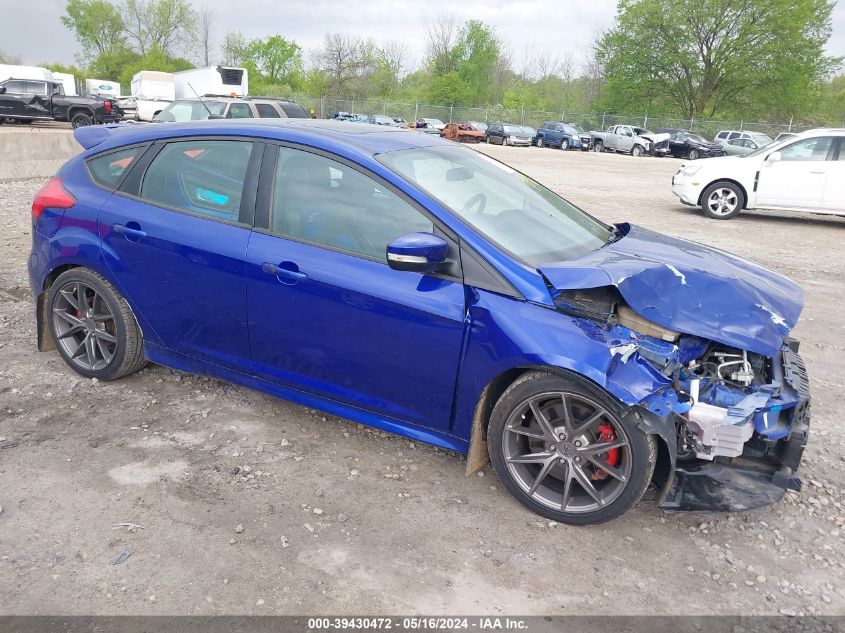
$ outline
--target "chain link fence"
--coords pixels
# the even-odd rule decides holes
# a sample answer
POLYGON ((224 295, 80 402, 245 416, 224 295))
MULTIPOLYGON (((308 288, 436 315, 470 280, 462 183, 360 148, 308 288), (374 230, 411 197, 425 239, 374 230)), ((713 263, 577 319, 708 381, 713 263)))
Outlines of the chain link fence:
POLYGON ((507 122, 538 127, 545 121, 561 121, 578 124, 585 130, 606 130, 610 125, 623 124, 633 125, 653 130, 657 128, 677 128, 691 131, 711 140, 720 130, 750 130, 762 132, 774 139, 780 132, 798 132, 817 126, 791 121, 783 123, 736 120, 706 120, 640 115, 628 115, 613 113, 582 113, 566 111, 543 111, 523 109, 510 109, 496 106, 476 107, 447 106, 376 99, 357 100, 323 97, 298 96, 295 100, 307 110, 313 109, 318 118, 329 118, 336 112, 340 111, 364 115, 386 115, 412 121, 422 118, 435 118, 445 122, 456 121, 507 122))

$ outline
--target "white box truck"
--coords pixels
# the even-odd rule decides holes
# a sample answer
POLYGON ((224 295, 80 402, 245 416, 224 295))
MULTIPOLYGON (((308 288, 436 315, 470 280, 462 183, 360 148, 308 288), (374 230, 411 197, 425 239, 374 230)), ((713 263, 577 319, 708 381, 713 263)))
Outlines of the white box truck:
POLYGON ((114 98, 120 97, 121 92, 120 83, 103 80, 95 79, 85 79, 85 88, 86 94, 114 98))
POLYGON ((248 95, 248 71, 244 68, 239 68, 218 66, 214 67, 201 68, 177 72, 173 74, 175 85, 175 95, 177 99, 188 98, 195 99, 199 96, 213 95, 222 96, 236 96, 243 97, 248 95))
POLYGON ((54 81, 54 75, 48 69, 41 67, 14 65, 0 65, 0 82, 9 79, 25 79, 45 81, 54 81))
POLYGON ((52 75, 55 82, 59 83, 63 86, 64 94, 67 96, 78 96, 76 81, 74 75, 67 73, 52 72, 52 75))
POLYGON ((153 118, 157 114, 175 99, 175 83, 173 74, 159 71, 140 71, 134 75, 131 81, 131 98, 134 102, 134 120, 150 122, 153 118))

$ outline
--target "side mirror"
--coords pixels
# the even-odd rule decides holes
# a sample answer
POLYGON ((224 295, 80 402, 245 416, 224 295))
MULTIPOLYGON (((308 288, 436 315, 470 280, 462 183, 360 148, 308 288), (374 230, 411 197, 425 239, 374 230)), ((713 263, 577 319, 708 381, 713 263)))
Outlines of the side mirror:
POLYGON ((387 260, 390 268, 403 271, 423 272, 432 272, 437 266, 445 261, 448 249, 448 243, 443 239, 430 233, 412 233, 398 238, 386 246, 386 254, 387 260))
POLYGON ((768 156, 766 160, 768 162, 772 162, 772 163, 781 161, 782 157, 781 153, 779 151, 775 151, 768 155, 768 156))

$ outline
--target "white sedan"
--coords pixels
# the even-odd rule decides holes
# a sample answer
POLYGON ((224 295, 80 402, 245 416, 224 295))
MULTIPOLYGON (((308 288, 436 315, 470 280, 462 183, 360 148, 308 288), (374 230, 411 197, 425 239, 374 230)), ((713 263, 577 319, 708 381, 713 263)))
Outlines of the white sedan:
POLYGON ((816 129, 773 143, 744 156, 727 156, 684 163, 672 179, 672 190, 684 204, 701 207, 707 217, 718 219, 730 219, 739 214, 742 209, 774 209, 845 216, 845 129, 816 129))

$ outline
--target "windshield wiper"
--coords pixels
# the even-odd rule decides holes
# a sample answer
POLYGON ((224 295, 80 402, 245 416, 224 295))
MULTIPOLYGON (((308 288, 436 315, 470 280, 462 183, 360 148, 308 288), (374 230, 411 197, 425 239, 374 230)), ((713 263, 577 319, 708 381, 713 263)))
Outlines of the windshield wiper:
POLYGON ((610 228, 610 233, 605 242, 604 247, 617 241, 623 237, 623 233, 615 226, 611 225, 610 228))

